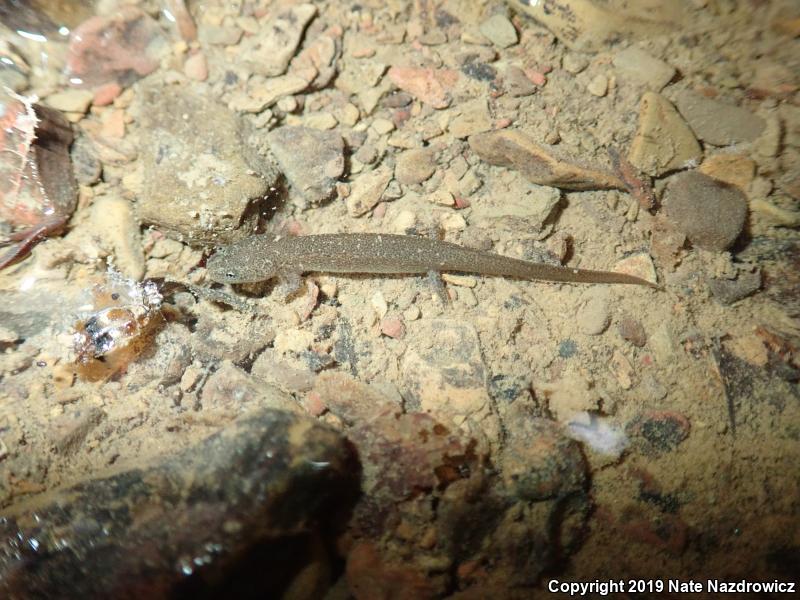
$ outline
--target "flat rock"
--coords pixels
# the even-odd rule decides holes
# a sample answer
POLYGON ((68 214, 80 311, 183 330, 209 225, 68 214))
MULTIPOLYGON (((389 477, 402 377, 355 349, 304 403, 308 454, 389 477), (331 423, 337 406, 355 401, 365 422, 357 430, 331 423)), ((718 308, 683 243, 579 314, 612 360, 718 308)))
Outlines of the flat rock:
POLYGON ((434 173, 436 166, 435 152, 429 148, 416 148, 405 151, 398 156, 395 168, 395 178, 400 184, 408 185, 420 183, 426 180, 434 173))
POLYGON ((744 108, 707 98, 690 91, 682 91, 677 95, 676 102, 678 109, 698 138, 708 143, 718 146, 724 146, 737 143, 753 141, 761 135, 767 125, 763 119, 744 108))
POLYGON ((93 234, 103 241, 105 245, 113 251, 114 266, 121 274, 130 279, 139 280, 143 277, 145 270, 145 262, 139 223, 134 216, 130 202, 122 198, 113 196, 97 197, 91 207, 90 222, 93 234))
POLYGON ((485 161, 497 166, 511 167, 517 169, 532 183, 570 190, 613 189, 625 189, 625 184, 618 178, 608 173, 592 168, 583 166, 574 161, 562 158, 552 146, 539 144, 522 132, 514 130, 500 130, 472 135, 468 141, 472 150, 485 161))
POLYGON ((699 171, 716 179, 735 186, 746 192, 755 176, 756 170, 756 165, 754 161, 748 157, 742 154, 716 154, 705 159, 699 169, 699 171))
POLYGON ((669 101, 658 93, 646 92, 641 98, 638 129, 631 145, 629 161, 641 171, 652 176, 660 176, 669 171, 684 168, 689 164, 698 162, 702 157, 702 150, 692 131, 669 101))
POLYGON ((68 112, 85 113, 90 105, 94 96, 92 92, 88 90, 74 89, 67 89, 48 96, 45 101, 48 106, 57 110, 68 112))
POLYGON ((246 39, 242 44, 242 49, 240 56, 247 57, 246 63, 253 72, 270 77, 279 76, 286 72, 289 62, 295 54, 306 27, 316 14, 317 10, 313 4, 308 3, 296 5, 276 15, 260 27, 258 33, 246 39))
POLYGON ((344 143, 341 135, 335 132, 300 126, 284 126, 271 131, 267 137, 270 149, 291 186, 302 196, 307 205, 319 204, 331 197, 335 190, 335 184, 344 172, 344 143))
POLYGON ((505 16, 501 14, 495 14, 480 25, 479 29, 482 34, 494 44, 502 48, 510 47, 518 42, 518 37, 517 32, 510 20, 505 16))
POLYGON ((346 198, 346 204, 350 215, 356 217, 365 214, 373 208, 380 200, 393 175, 392 170, 388 167, 382 166, 372 171, 359 175, 357 179, 353 182, 350 195, 346 198))
POLYGON ((722 251, 730 247, 742 232, 748 211, 746 196, 737 188, 696 171, 691 171, 678 174, 670 180, 664 195, 663 210, 669 221, 695 245, 713 251, 722 251))
POLYGON ((459 72, 449 69, 442 69, 407 67, 395 67, 390 68, 388 72, 389 79, 399 88, 409 93, 420 100, 429 104, 434 108, 439 109, 447 108, 452 100, 450 93, 459 76, 459 72))
POLYGON ((611 319, 609 298, 607 291, 598 289, 599 291, 590 290, 586 292, 587 300, 581 307, 576 315, 578 327, 582 333, 589 335, 600 335, 608 328, 611 319))
POLYGON ((460 108, 460 114, 453 118, 449 125, 449 130, 452 135, 459 138, 466 138, 472 135, 488 131, 492 129, 493 123, 485 97, 465 102, 460 108))
POLYGON ((727 306, 755 293, 761 288, 762 280, 760 269, 755 269, 750 271, 744 270, 740 271, 735 279, 709 278, 708 285, 714 299, 721 304, 727 306))
POLYGON ((675 68, 661 60, 636 47, 631 47, 617 54, 613 59, 613 65, 624 78, 645 86, 654 91, 660 91, 672 80, 676 73, 675 68))
POLYGON ((278 178, 278 170, 243 142, 242 125, 237 116, 224 106, 210 99, 205 91, 188 85, 180 88, 156 81, 140 88, 138 98, 137 117, 142 126, 142 152, 143 174, 142 191, 137 207, 142 221, 156 226, 178 239, 193 243, 226 242, 251 234, 258 218, 258 211, 249 210, 251 203, 265 197, 278 178))

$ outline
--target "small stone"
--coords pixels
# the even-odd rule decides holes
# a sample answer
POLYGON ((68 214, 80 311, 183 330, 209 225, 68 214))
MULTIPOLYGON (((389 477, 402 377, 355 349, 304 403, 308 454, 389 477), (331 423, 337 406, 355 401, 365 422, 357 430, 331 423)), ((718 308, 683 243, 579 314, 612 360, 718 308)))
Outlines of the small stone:
POLYGON ((344 171, 344 142, 338 133, 313 129, 306 127, 284 126, 271 131, 267 137, 271 150, 292 187, 299 192, 308 204, 317 204, 331 197, 335 190, 335 184, 344 171))
POLYGON ((451 121, 448 130, 456 137, 461 138, 465 138, 475 134, 491 130, 493 125, 492 118, 485 98, 479 98, 464 103, 460 108, 460 114, 451 121))
POLYGON ((480 32, 494 44, 501 48, 507 48, 518 43, 518 38, 517 31, 506 16, 499 14, 495 14, 487 20, 482 23, 479 28, 480 32))
POLYGON ((654 264, 652 258, 645 252, 640 252, 628 256, 618 261, 615 265, 613 271, 635 276, 657 285, 657 276, 654 264))
POLYGON ((591 94, 597 97, 604 97, 608 91, 608 78, 602 74, 597 74, 587 86, 587 91, 591 94))
POLYGON ((660 176, 669 171, 684 168, 689 164, 696 164, 702 157, 702 150, 693 133, 674 107, 662 96, 653 92, 646 92, 641 99, 639 114, 639 125, 630 149, 629 160, 636 168, 652 176, 660 176))
POLYGON ((643 347, 647 340, 647 336, 645 330, 640 321, 629 316, 625 316, 618 324, 618 330, 621 337, 637 347, 643 347))
POLYGON ((348 212, 352 217, 357 217, 367 213, 380 201, 384 191, 392 177, 392 170, 386 166, 382 166, 375 170, 362 174, 353 182, 350 195, 346 198, 346 204, 348 212))
POLYGON ((346 103, 337 114, 337 117, 340 123, 348 127, 353 127, 358 122, 360 115, 358 108, 351 103, 346 103))
POLYGON ((268 22, 261 27, 258 34, 248 37, 242 42, 240 56, 246 58, 245 63, 252 72, 271 77, 282 75, 286 70, 299 45, 307 26, 317 13, 317 7, 310 3, 295 5, 279 13, 268 22))
POLYGON ((695 171, 691 171, 676 175, 669 182, 664 195, 663 206, 664 214, 680 232, 684 233, 690 242, 702 248, 715 251, 723 251, 730 247, 739 236, 744 226, 747 214, 747 199, 743 192, 739 189, 695 171))
POLYGON ((107 196, 102 196, 95 199, 91 212, 90 222, 94 235, 101 239, 113 253, 115 269, 127 278, 137 281, 143 277, 145 270, 145 261, 142 246, 142 242, 139 224, 134 217, 130 203, 122 198, 107 196))
POLYGON ((628 390, 632 387, 634 372, 633 367, 628 358, 619 350, 615 350, 609 363, 609 368, 622 389, 628 390))
POLYGON ((505 89, 511 97, 521 97, 528 96, 534 93, 537 89, 533 82, 520 67, 510 66, 503 71, 503 83, 505 89))
POLYGON ((406 331, 405 324, 401 318, 394 316, 390 316, 382 319, 380 323, 380 330, 382 334, 394 339, 401 339, 405 337, 406 331))
POLYGON ((380 118, 375 118, 372 123, 372 127, 378 134, 382 135, 387 134, 395 129, 394 123, 388 119, 380 118))
POLYGON ((707 158, 700 167, 699 171, 715 179, 737 187, 743 191, 747 191, 755 176, 756 166, 755 162, 747 156, 740 154, 718 154, 707 158))
POLYGON ((704 97, 689 91, 683 91, 677 95, 677 105, 678 109, 698 138, 704 141, 717 146, 725 146, 737 143, 752 141, 759 137, 765 129, 765 121, 752 113, 747 109, 704 97))
POLYGON ((198 52, 188 57, 184 65, 184 74, 191 79, 199 81, 205 81, 208 76, 208 65, 204 53, 198 52))
POLYGON ((775 157, 780 153, 782 133, 782 127, 780 119, 776 117, 767 118, 764 131, 754 144, 754 149, 758 155, 768 158, 775 157))
POLYGON ((614 67, 626 78, 646 86, 651 90, 658 92, 670 82, 675 75, 676 71, 673 67, 638 48, 632 47, 617 54, 613 60, 614 67))
POLYGON ((396 86, 437 109, 447 108, 452 100, 450 92, 458 79, 458 71, 447 69, 417 68, 410 67, 391 67, 388 72, 389 78, 396 86))
POLYGON ((562 68, 573 75, 581 72, 587 68, 589 64, 588 60, 584 55, 573 52, 567 52, 562 59, 562 68))
POLYGON ((395 179, 400 183, 406 185, 410 185, 423 182, 433 175, 436 168, 436 160, 434 151, 428 148, 416 148, 404 152, 398 156, 395 168, 395 179))
POLYGON ((306 116, 303 121, 304 125, 309 128, 326 131, 335 128, 338 124, 336 119, 330 112, 323 112, 321 113, 317 113, 306 116))
POLYGON ((65 112, 82 113, 86 113, 93 99, 94 95, 91 91, 78 89, 69 89, 50 95, 45 99, 45 103, 52 108, 65 112))
POLYGON ((601 335, 607 328, 611 320, 608 297, 605 292, 598 292, 590 291, 588 300, 578 311, 577 316, 577 325, 581 332, 590 335, 601 335))
POLYGON ((94 94, 92 102, 92 106, 106 106, 112 103, 122 92, 122 86, 116 82, 110 82, 105 84, 104 84, 94 90, 94 94))
POLYGON ((724 279, 712 278, 708 281, 708 285, 715 300, 725 306, 731 305, 738 301, 755 293, 761 288, 762 280, 760 269, 755 269, 750 271, 740 271, 735 279, 724 279))

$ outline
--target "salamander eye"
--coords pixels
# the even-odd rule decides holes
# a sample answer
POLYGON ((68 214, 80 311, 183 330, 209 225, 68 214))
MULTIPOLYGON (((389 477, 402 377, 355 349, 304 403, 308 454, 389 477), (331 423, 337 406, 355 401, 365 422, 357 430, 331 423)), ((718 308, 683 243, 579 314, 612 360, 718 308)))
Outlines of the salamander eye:
POLYGON ((230 271, 225 273, 225 277, 228 279, 234 279, 236 278, 236 274, 234 272, 230 272, 230 271))

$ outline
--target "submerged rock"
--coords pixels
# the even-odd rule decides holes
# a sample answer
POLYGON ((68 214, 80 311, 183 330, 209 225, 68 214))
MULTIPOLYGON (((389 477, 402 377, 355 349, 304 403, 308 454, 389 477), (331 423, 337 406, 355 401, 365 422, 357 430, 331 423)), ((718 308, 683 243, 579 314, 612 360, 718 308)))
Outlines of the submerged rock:
POLYGON ((105 478, 88 480, 7 509, 0 518, 0 595, 6 598, 142 598, 189 597, 215 590, 236 595, 238 574, 245 568, 260 569, 258 580, 265 597, 277 597, 305 563, 298 555, 298 539, 315 531, 320 522, 331 522, 341 501, 349 498, 357 483, 351 448, 339 434, 309 419, 274 410, 264 410, 241 419, 192 448, 154 465, 130 470, 105 478))

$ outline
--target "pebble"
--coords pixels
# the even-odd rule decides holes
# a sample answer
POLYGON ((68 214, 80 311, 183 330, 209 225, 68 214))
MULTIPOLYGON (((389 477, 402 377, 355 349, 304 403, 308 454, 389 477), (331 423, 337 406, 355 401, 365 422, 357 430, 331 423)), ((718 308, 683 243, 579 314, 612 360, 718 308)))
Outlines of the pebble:
POLYGON ((388 72, 389 79, 399 88, 437 109, 447 108, 452 100, 450 91, 457 81, 459 76, 458 72, 450 69, 417 68, 413 67, 391 67, 388 72))
POLYGON ((698 138, 710 144, 718 146, 725 146, 737 143, 753 141, 763 133, 766 124, 763 119, 744 108, 707 98, 690 91, 682 91, 677 95, 676 102, 678 109, 698 138))
POLYGON ((380 135, 384 135, 389 133, 395 129, 394 123, 390 120, 382 118, 375 118, 372 123, 372 128, 380 135))
POLYGON ((491 130, 493 127, 493 121, 489 109, 488 104, 485 98, 477 98, 464 103, 460 107, 460 112, 449 124, 448 129, 452 135, 458 138, 466 138, 475 134, 491 130))
POLYGON ((406 334, 406 329, 404 321, 400 317, 394 316, 387 316, 380 321, 380 330, 383 335, 395 339, 403 339, 406 334))
POLYGON ((328 112, 312 113, 304 117, 303 122, 304 126, 308 128, 326 131, 333 129, 338 125, 338 122, 334 116, 334 115, 328 112))
POLYGON ((762 282, 762 278, 760 270, 756 268, 752 270, 740 270, 735 279, 731 279, 709 278, 708 285, 714 299, 724 306, 729 306, 742 299, 755 293, 761 288, 762 282))
POLYGON ((597 97, 603 97, 607 94, 609 85, 608 78, 602 74, 597 74, 587 86, 587 91, 591 94, 597 97))
POLYGON ((353 127, 358 122, 360 115, 358 108, 353 103, 346 103, 337 114, 337 118, 342 125, 349 127, 353 127))
POLYGON ((630 147, 629 160, 637 169, 651 176, 660 176, 670 171, 684 168, 690 164, 697 164, 702 157, 702 150, 693 133, 670 102, 662 96, 653 92, 646 92, 642 97, 640 104, 638 129, 630 147))
POLYGON ((391 168, 383 165, 377 169, 360 175, 353 181, 350 194, 346 199, 346 204, 348 212, 352 217, 357 217, 367 213, 380 202, 382 195, 393 175, 391 168))
POLYGON ((395 178, 400 184, 409 185, 420 183, 428 179, 436 171, 436 159, 434 151, 429 148, 416 148, 407 150, 399 155, 395 167, 395 178))
POLYGON ((145 222, 155 225, 174 236, 192 243, 225 241, 252 232, 258 218, 257 211, 248 210, 252 201, 266 197, 280 173, 272 165, 262 160, 253 152, 245 152, 238 117, 224 106, 193 90, 191 86, 165 86, 156 79, 139 88, 136 107, 131 109, 132 114, 141 124, 142 191, 138 204, 139 217, 145 222))
POLYGON ((589 335, 600 335, 606 330, 610 323, 611 316, 610 311, 608 293, 598 287, 597 291, 591 290, 586 293, 588 299, 578 311, 576 316, 577 320, 577 326, 582 333, 589 335))
POLYGON ((699 169, 700 172, 721 181, 737 187, 743 191, 748 190, 755 176, 756 169, 756 165, 754 161, 748 157, 742 154, 716 154, 705 159, 699 169))
POLYGON ((284 126, 272 130, 267 136, 271 151, 291 186, 300 194, 307 205, 318 204, 334 195, 336 183, 344 171, 344 143, 341 136, 337 132, 326 131, 300 126, 284 126))
POLYGON ((93 92, 87 90, 75 89, 70 89, 58 92, 49 96, 45 99, 45 103, 52 108, 65 112, 81 113, 82 114, 86 113, 94 97, 93 92))
MULTIPOLYGON (((511 97, 522 97, 534 94, 537 88, 534 81, 528 77, 523 69, 512 65, 507 67, 503 72, 503 87, 511 97)), ((545 83, 543 74, 541 79, 537 80, 542 82, 537 85, 545 83)))
POLYGON ((184 66, 184 74, 191 79, 198 81, 205 81, 208 77, 208 66, 207 61, 203 52, 197 52, 186 59, 184 66))
POLYGON ((499 14, 495 14, 480 25, 479 29, 480 33, 497 46, 501 48, 507 48, 514 45, 518 42, 518 35, 516 30, 512 23, 506 16, 499 14))
POLYGON ((624 316, 620 321, 618 325, 618 332, 621 337, 635 346, 641 348, 646 344, 647 336, 644 328, 639 320, 629 316, 624 316))
POLYGON ((780 119, 776 117, 771 117, 766 120, 766 124, 763 132, 759 138, 754 142, 754 149, 758 155, 768 158, 775 157, 780 153, 782 133, 782 125, 780 119))
POLYGON ((623 273, 635 276, 655 284, 657 283, 657 276, 654 263, 649 254, 645 252, 638 252, 625 257, 616 262, 613 270, 617 272, 623 273))
POLYGON ((569 73, 573 74, 578 74, 587 68, 589 64, 588 60, 584 55, 573 52, 567 52, 562 59, 562 68, 569 73))
POLYGON ((585 167, 564 159, 555 153, 553 148, 538 144, 530 137, 520 131, 506 129, 476 134, 469 137, 470 148, 483 160, 493 165, 517 168, 531 183, 571 190, 614 189, 625 189, 624 183, 618 178, 604 171, 585 167))
POLYGON ((94 94, 92 102, 92 106, 106 106, 112 103, 122 92, 122 88, 120 84, 116 82, 110 82, 100 86, 94 90, 94 94))
POLYGON ((648 411, 632 419, 626 426, 626 432, 631 439, 635 441, 645 454, 658 455, 674 450, 679 445, 688 437, 690 430, 690 424, 687 418, 680 413, 669 411, 648 411))
POLYGON ((239 56, 246 57, 245 63, 251 71, 268 77, 275 77, 285 73, 290 61, 295 54, 306 28, 317 12, 316 6, 310 3, 306 3, 293 6, 277 14, 260 28, 258 34, 250 36, 242 42, 239 56))
POLYGON ((631 47, 617 54, 613 59, 613 64, 623 77, 641 84, 652 90, 657 92, 664 88, 674 77, 676 73, 675 68, 661 60, 636 47, 631 47))
POLYGON ((695 245, 708 250, 717 251, 726 250, 736 241, 744 226, 748 210, 746 197, 741 190, 695 171, 691 171, 676 175, 669 182, 665 191, 662 210, 671 223, 695 245))

